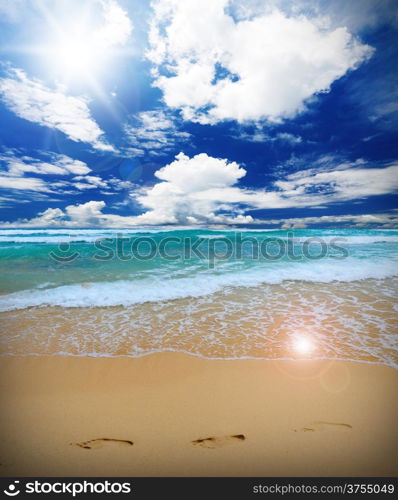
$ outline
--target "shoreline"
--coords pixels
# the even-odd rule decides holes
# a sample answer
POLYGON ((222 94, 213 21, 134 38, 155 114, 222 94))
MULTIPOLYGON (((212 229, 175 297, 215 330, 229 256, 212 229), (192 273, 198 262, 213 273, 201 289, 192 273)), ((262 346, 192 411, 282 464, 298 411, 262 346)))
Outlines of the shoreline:
POLYGON ((299 476, 396 476, 398 472, 398 454, 396 444, 396 426, 398 411, 396 392, 398 373, 393 367, 357 362, 341 361, 211 360, 180 353, 164 352, 136 358, 119 357, 43 356, 1 356, 0 361, 2 408, 0 427, 2 444, 0 474, 6 476, 299 476))
POLYGON ((59 357, 68 358, 121 359, 139 359, 147 356, 160 355, 167 353, 189 356, 207 361, 248 361, 271 362, 299 362, 303 363, 308 362, 338 362, 346 363, 361 364, 391 368, 398 372, 398 365, 385 363, 377 361, 373 361, 358 359, 326 357, 314 357, 308 358, 300 355, 288 357, 273 358, 252 356, 232 357, 208 357, 204 355, 188 351, 168 349, 160 349, 135 355, 129 354, 103 354, 95 353, 73 354, 61 352, 56 352, 50 355, 38 353, 23 354, 5 353, 0 353, 0 359, 9 357, 14 358, 19 358, 23 359, 32 357, 45 358, 59 357))
MULTIPOLYGON (((206 359, 297 359, 308 353, 300 347, 302 342, 308 342, 310 358, 369 361, 398 367, 398 353, 396 349, 397 313, 393 306, 392 298, 397 286, 396 280, 385 280, 378 282, 353 282, 342 287, 335 284, 305 284, 292 282, 264 287, 232 287, 205 297, 146 302, 135 306, 77 307, 46 306, 1 312, 0 317, 4 332, 0 339, 0 352, 24 356, 33 353, 45 355, 73 355, 136 356, 157 352, 183 352, 202 356, 206 359)), ((83 291, 100 294, 94 287, 83 291)), ((45 292, 38 290, 38 295, 45 292)))

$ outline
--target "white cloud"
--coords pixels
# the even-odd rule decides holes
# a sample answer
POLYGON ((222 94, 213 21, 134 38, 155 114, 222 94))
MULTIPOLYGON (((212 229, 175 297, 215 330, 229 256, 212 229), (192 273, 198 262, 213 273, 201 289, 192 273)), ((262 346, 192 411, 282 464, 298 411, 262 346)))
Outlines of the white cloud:
POLYGON ((287 143, 294 145, 301 144, 302 140, 301 136, 292 134, 292 133, 283 132, 272 135, 264 131, 259 128, 256 128, 250 132, 246 130, 240 131, 238 135, 233 135, 233 138, 250 142, 260 143, 273 142, 279 141, 287 143))
POLYGON ((353 168, 349 165, 345 168, 338 166, 335 170, 319 172, 308 171, 295 173, 288 176, 287 180, 275 182, 275 186, 281 189, 284 193, 290 197, 299 197, 304 200, 312 199, 321 203, 359 199, 377 195, 392 193, 398 190, 398 164, 393 164, 384 168, 353 168))
POLYGON ((274 140, 278 140, 290 142, 292 144, 298 144, 302 142, 302 138, 301 137, 290 133, 282 132, 283 133, 279 133, 276 135, 274 140))
POLYGON ((13 224, 5 224, 5 226, 22 226, 27 225, 31 227, 77 227, 94 225, 92 226, 100 225, 103 217, 101 210, 105 207, 105 203, 102 201, 91 201, 83 204, 70 205, 65 208, 65 210, 49 208, 38 214, 38 216, 29 220, 27 219, 20 220, 13 224))
POLYGON ((217 197, 210 194, 218 189, 223 192, 238 181, 247 172, 234 162, 229 162, 225 159, 214 158, 204 153, 199 154, 191 158, 181 153, 176 156, 176 160, 157 171, 154 175, 162 181, 156 184, 151 188, 135 195, 136 200, 148 211, 136 217, 138 224, 188 223, 187 216, 201 222, 217 217, 215 212, 219 207, 220 203, 217 197))
POLYGON ((27 203, 30 201, 26 199, 18 199, 17 197, 11 196, 0 196, 0 206, 1 208, 5 208, 14 207, 16 202, 17 203, 27 203))
POLYGON ((87 224, 90 225, 92 221, 96 221, 96 219, 102 215, 101 211, 105 206, 105 202, 101 201, 91 201, 84 204, 78 205, 71 205, 67 207, 65 211, 67 216, 72 220, 76 222, 77 225, 83 225, 87 224))
MULTIPOLYGON (((91 201, 86 203, 66 206, 65 210, 49 208, 38 214, 36 218, 19 220, 13 223, 5 222, 0 222, 0 227, 85 227, 89 226, 112 227, 133 227, 139 225, 146 225, 142 222, 138 224, 136 216, 122 216, 103 213, 106 204, 102 201, 91 201)), ((389 213, 364 214, 356 215, 349 214, 345 215, 327 215, 315 217, 305 217, 273 219, 253 219, 249 216, 238 215, 234 217, 225 216, 212 224, 221 224, 220 228, 226 225, 257 224, 280 227, 285 229, 304 228, 311 226, 326 226, 338 224, 359 227, 398 228, 398 214, 395 210, 389 213)), ((188 225, 196 225, 202 221, 190 215, 187 219, 188 225)), ((5 205, 8 206, 8 200, 4 199, 5 205)), ((3 198, 0 198, 0 205, 3 204, 3 198)))
MULTIPOLYGON (((398 191, 398 164, 369 168, 363 160, 351 163, 324 166, 317 169, 303 170, 287 176, 284 180, 278 180, 268 189, 250 189, 236 186, 247 172, 235 162, 212 157, 204 153, 199 154, 191 158, 180 152, 175 160, 157 171, 155 175, 160 181, 148 189, 131 185, 123 187, 130 190, 131 200, 139 204, 144 211, 140 216, 123 216, 101 213, 106 203, 100 202, 67 207, 63 216, 64 224, 74 227, 90 219, 90 224, 97 225, 124 226, 175 224, 183 225, 202 224, 254 224, 258 223, 283 224, 287 227, 317 223, 319 217, 300 219, 280 219, 276 221, 253 218, 247 211, 264 209, 308 207, 321 208, 332 203, 345 202, 398 191)), ((90 189, 90 185, 100 187, 118 186, 118 180, 106 181, 94 176, 77 176, 75 180, 86 183, 84 189, 90 189)), ((40 217, 21 222, 28 225, 42 223, 40 217)), ((349 218, 356 223, 373 223, 371 220, 349 218)), ((327 218, 321 218, 321 222, 328 222, 327 218)))
POLYGON ((362 227, 374 226, 388 228, 398 227, 398 214, 393 212, 389 213, 351 215, 327 215, 316 217, 291 218, 256 221, 258 223, 265 223, 269 225, 275 225, 280 226, 283 228, 304 228, 313 225, 325 225, 346 224, 351 226, 362 227))
POLYGON ((25 155, 17 155, 15 151, 10 150, 4 154, 0 154, 0 161, 6 165, 7 171, 3 174, 14 176, 22 176, 27 172, 36 174, 47 175, 56 175, 85 174, 91 171, 87 164, 79 160, 73 159, 65 155, 51 153, 51 154, 46 153, 45 156, 50 156, 49 161, 45 161, 25 155))
POLYGON ((154 64, 155 85, 163 91, 165 103, 170 107, 181 109, 184 118, 202 123, 216 123, 223 120, 235 120, 242 122, 265 119, 276 122, 293 116, 304 109, 306 101, 317 93, 328 91, 332 83, 350 70, 354 69, 372 54, 372 49, 355 38, 343 27, 328 29, 316 18, 311 19, 299 14, 289 16, 276 9, 253 17, 237 20, 227 13, 228 0, 158 0, 154 5, 154 13, 150 34, 151 49, 147 55, 154 64))
POLYGON ((29 79, 22 70, 13 68, 9 72, 8 77, 0 78, 0 95, 5 105, 18 116, 29 121, 54 129, 60 130, 72 140, 85 142, 91 144, 94 148, 105 151, 112 151, 115 149, 103 140, 103 132, 91 116, 86 99, 82 97, 68 96, 57 90, 52 90, 46 87, 43 83, 36 79, 29 79))
POLYGON ((97 176, 85 175, 87 176, 77 176, 72 179, 75 181, 85 181, 83 182, 78 182, 74 184, 74 187, 78 189, 88 189, 105 188, 105 190, 108 186, 106 181, 97 176))
POLYGON ((179 154, 175 161, 157 171, 155 175, 163 181, 140 193, 135 194, 136 199, 148 211, 137 217, 137 221, 146 224, 178 223, 183 224, 189 222, 188 217, 192 217, 199 222, 209 222, 231 223, 231 218, 245 215, 246 210, 303 207, 318 207, 325 204, 364 198, 371 196, 392 193, 398 190, 398 165, 394 164, 383 168, 361 168, 356 164, 337 165, 321 172, 307 170, 287 176, 285 180, 279 180, 269 189, 247 189, 234 186, 247 172, 237 164, 200 154, 192 158, 179 154))
MULTIPOLYGON (((61 196, 66 195, 78 195, 80 191, 95 189, 101 190, 102 194, 112 195, 124 190, 132 190, 135 186, 131 181, 110 177, 106 179, 102 178, 97 175, 87 175, 92 169, 85 163, 62 154, 50 152, 38 151, 39 155, 45 160, 23 154, 21 150, 7 149, 0 157, 0 188, 11 190, 24 191, 23 196, 28 199, 35 199, 35 191, 56 193, 61 196), (61 176, 60 180, 51 179, 51 183, 40 177, 26 177, 26 174, 33 174, 39 176, 61 176)), ((14 202, 19 202, 18 195, 15 191, 14 202)))
POLYGON ((104 25, 96 30, 93 34, 94 42, 100 45, 108 46, 125 44, 128 40, 133 29, 133 26, 125 10, 121 8, 117 2, 113 0, 103 0, 102 2, 103 11, 104 25))
POLYGON ((173 162, 154 173, 162 181, 150 188, 133 192, 132 196, 147 211, 135 218, 135 224, 145 224, 238 223, 250 223, 255 221, 251 215, 246 214, 247 210, 304 207, 321 207, 328 204, 396 192, 398 188, 398 165, 394 164, 384 167, 365 168, 363 162, 339 164, 321 172, 306 170, 296 173, 276 182, 268 189, 249 189, 236 186, 238 182, 247 172, 236 163, 211 157, 203 153, 190 158, 180 153, 173 162))
POLYGON ((76 176, 73 178, 73 182, 66 183, 65 186, 76 189, 80 190, 97 189, 101 189, 101 193, 104 194, 111 195, 117 192, 124 190, 131 190, 134 188, 134 184, 130 181, 123 180, 113 177, 107 178, 109 179, 104 179, 98 176, 90 175, 83 176, 76 176))
MULTIPOLYGON (((54 209, 50 208, 38 214, 38 216, 31 219, 20 219, 12 223, 6 222, 0 222, 0 227, 71 227, 69 228, 78 227, 98 226, 107 227, 129 227, 148 224, 149 225, 157 224, 154 217, 128 216, 123 216, 112 214, 106 214, 102 212, 106 205, 104 201, 90 201, 86 203, 67 206, 64 210, 58 208, 54 209)), ((223 217, 222 221, 227 224, 240 223, 250 223, 252 218, 239 215, 236 217, 223 217)), ((192 224, 196 224, 201 221, 190 215, 186 222, 192 224)), ((165 219, 165 223, 169 222, 165 219)))
POLYGON ((60 209, 52 209, 50 208, 39 214, 37 218, 32 219, 28 221, 30 226, 38 226, 42 225, 51 226, 66 226, 71 227, 75 226, 98 225, 98 223, 101 219, 101 210, 105 207, 105 203, 101 201, 92 201, 78 205, 70 205, 66 207, 64 211, 60 209))
POLYGON ((57 208, 49 208, 43 212, 39 213, 37 217, 30 219, 23 219, 13 223, 2 223, 2 227, 21 227, 25 226, 34 227, 73 227, 102 226, 117 226, 119 219, 125 219, 122 217, 102 214, 102 210, 105 206, 105 202, 101 201, 90 201, 86 203, 67 206, 64 210, 57 208))
POLYGON ((74 188, 79 190, 96 189, 97 186, 93 184, 89 183, 77 182, 75 182, 73 186, 74 188))
POLYGON ((21 177, 17 177, 0 175, 0 189, 8 189, 30 191, 36 191, 51 192, 50 187, 41 179, 37 178, 21 177))
POLYGON ((229 162, 225 159, 214 158, 204 153, 199 154, 191 158, 181 152, 176 156, 176 160, 162 168, 155 173, 155 177, 172 184, 185 192, 196 192, 205 189, 226 187, 235 184, 237 180, 244 176, 246 172, 235 162, 229 162))
POLYGON ((176 124, 176 120, 172 115, 168 114, 161 110, 153 110, 139 113, 134 117, 132 117, 131 122, 125 126, 125 132, 130 145, 134 148, 135 155, 143 155, 146 151, 153 154, 158 154, 162 152, 167 152, 174 148, 176 144, 187 141, 191 134, 179 130, 176 124))

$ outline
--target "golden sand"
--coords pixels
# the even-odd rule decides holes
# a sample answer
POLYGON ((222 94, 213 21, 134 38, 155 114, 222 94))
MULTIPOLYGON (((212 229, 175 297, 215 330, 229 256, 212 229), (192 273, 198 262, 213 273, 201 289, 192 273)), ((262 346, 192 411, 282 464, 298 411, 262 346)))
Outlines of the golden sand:
POLYGON ((397 423, 398 419, 398 372, 392 368, 361 363, 318 361, 206 360, 178 353, 161 353, 138 358, 100 358, 55 356, 5 357, 0 358, 2 408, 0 421, 1 437, 0 471, 3 476, 316 476, 392 476, 398 473, 397 423))

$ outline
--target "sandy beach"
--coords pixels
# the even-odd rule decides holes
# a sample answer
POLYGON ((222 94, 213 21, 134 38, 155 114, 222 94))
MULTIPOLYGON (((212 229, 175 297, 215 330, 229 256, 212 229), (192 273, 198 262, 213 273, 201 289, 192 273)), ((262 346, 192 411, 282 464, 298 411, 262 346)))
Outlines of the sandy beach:
POLYGON ((397 386, 398 372, 391 367, 339 361, 208 360, 179 353, 166 352, 137 358, 103 358, 60 356, 3 356, 0 361, 2 409, 0 419, 1 445, 1 476, 391 476, 398 474, 398 454, 396 425, 398 414, 397 386))

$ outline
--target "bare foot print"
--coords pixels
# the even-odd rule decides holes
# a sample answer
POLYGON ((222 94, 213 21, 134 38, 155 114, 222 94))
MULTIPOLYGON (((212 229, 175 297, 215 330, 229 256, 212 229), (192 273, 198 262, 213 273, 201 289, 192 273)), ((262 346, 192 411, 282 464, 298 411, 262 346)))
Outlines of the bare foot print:
POLYGON ((228 445, 243 441, 247 438, 242 434, 237 434, 235 435, 226 436, 220 437, 211 437, 194 440, 192 442, 193 445, 211 449, 218 448, 228 445))
POLYGON ((352 429, 352 425, 345 423, 329 422, 321 421, 317 421, 303 427, 299 429, 294 429, 294 432, 305 432, 326 431, 348 431, 352 429))
POLYGON ((130 440, 126 440, 107 438, 96 438, 98 439, 89 440, 84 442, 76 443, 71 443, 81 448, 86 449, 97 449, 101 448, 106 444, 111 443, 109 444, 114 444, 122 446, 132 446, 134 443, 130 440))

